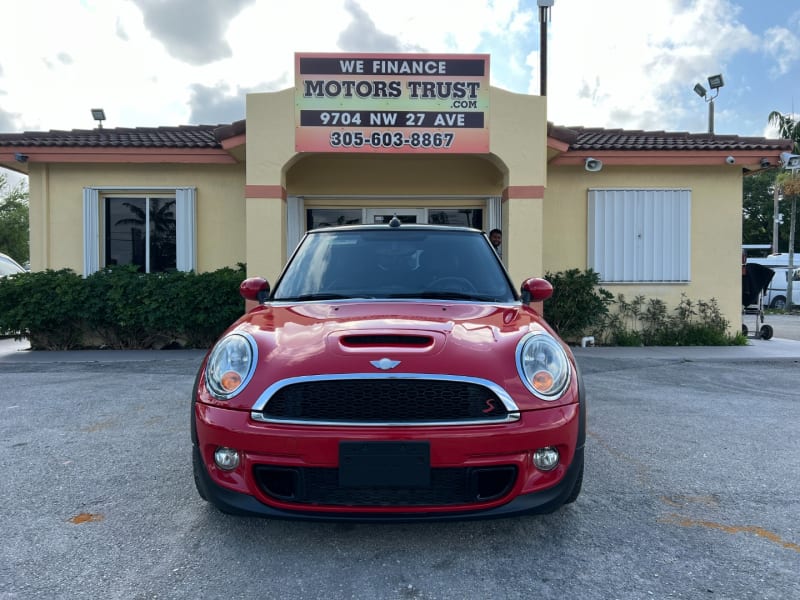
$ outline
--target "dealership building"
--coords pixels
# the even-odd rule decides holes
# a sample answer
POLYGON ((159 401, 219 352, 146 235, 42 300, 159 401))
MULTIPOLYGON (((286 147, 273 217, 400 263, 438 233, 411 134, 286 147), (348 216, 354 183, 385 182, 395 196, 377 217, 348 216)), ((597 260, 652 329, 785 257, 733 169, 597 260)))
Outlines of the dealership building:
POLYGON ((502 258, 517 286, 528 277, 570 269, 595 269, 610 292, 664 299, 669 307, 677 306, 682 294, 693 300, 717 298, 724 315, 737 330, 741 311, 742 176, 779 163, 781 152, 791 151, 792 141, 722 135, 555 126, 547 120, 547 98, 513 93, 489 85, 489 55, 297 54, 295 88, 247 95, 245 119, 229 124, 0 133, 0 166, 29 175, 31 263, 32 270, 69 268, 85 275, 114 264, 133 263, 150 272, 172 269, 207 271, 246 262, 248 273, 274 280, 306 230, 335 224, 384 223, 396 214, 402 221, 503 229, 502 258))

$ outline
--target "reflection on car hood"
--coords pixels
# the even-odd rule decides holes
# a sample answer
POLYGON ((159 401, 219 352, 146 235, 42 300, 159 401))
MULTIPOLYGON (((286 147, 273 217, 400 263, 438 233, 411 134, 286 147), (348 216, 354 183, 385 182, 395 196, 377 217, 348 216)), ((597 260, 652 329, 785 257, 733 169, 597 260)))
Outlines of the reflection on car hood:
POLYGON ((519 338, 534 329, 549 329, 534 311, 525 306, 438 302, 359 302, 342 302, 264 305, 256 308, 243 318, 235 328, 252 334, 259 344, 259 361, 268 368, 259 370, 259 377, 269 373, 280 373, 281 378, 300 377, 313 374, 375 372, 378 368, 371 363, 385 358, 401 362, 391 372, 460 374, 491 379, 516 378, 514 355, 519 338))

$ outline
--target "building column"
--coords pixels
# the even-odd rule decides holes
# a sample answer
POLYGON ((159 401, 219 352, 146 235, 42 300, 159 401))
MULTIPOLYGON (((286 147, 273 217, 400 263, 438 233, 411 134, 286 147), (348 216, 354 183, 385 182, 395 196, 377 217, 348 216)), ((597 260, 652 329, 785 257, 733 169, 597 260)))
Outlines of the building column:
MULTIPOLYGON (((503 192, 503 251, 504 261, 517 291, 525 279, 532 277, 543 277, 543 224, 544 186, 509 186, 503 192)), ((542 314, 542 303, 536 303, 533 307, 542 314)))
POLYGON ((273 286, 286 261, 286 190, 280 185, 247 185, 245 191, 246 251, 247 277, 263 277, 273 286))

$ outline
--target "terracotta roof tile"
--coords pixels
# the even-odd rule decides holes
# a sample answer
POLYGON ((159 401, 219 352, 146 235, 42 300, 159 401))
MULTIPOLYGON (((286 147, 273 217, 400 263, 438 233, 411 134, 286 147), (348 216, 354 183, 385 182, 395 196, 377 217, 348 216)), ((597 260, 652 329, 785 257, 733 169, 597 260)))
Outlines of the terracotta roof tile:
POLYGON ((187 126, 147 128, 143 127, 62 131, 56 130, 44 132, 27 132, 7 134, 0 134, 0 147, 75 147, 92 148, 105 147, 124 148, 139 147, 162 148, 222 148, 213 131, 220 126, 196 125, 187 126))
MULTIPOLYGON (((221 141, 246 132, 246 122, 242 120, 231 124, 213 125, 191 125, 149 128, 145 127, 60 131, 9 133, 0 134, 0 147, 76 147, 91 148, 104 147, 127 148, 143 147, 158 148, 222 148, 221 141)), ((696 134, 683 132, 650 131, 558 126, 548 123, 548 135, 569 145, 570 151, 585 151, 616 150, 626 151, 705 150, 711 151, 758 150, 792 150, 791 140, 782 140, 731 135, 696 134)))
POLYGON ((734 135, 717 135, 705 133, 700 134, 683 132, 648 131, 596 128, 550 126, 547 133, 558 140, 569 144, 569 149, 573 151, 627 150, 632 151, 652 150, 659 151, 678 150, 682 151, 691 150, 727 151, 742 150, 791 150, 792 144, 790 140, 760 138, 756 137, 742 137, 734 135))

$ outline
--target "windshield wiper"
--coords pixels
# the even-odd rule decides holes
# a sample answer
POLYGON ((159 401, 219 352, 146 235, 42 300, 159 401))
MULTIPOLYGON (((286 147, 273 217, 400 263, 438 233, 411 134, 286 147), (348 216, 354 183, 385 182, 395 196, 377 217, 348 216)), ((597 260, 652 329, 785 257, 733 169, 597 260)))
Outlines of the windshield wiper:
POLYGON ((282 302, 307 301, 327 300, 346 299, 352 298, 352 296, 332 293, 312 293, 310 294, 304 294, 292 297, 280 298, 275 298, 275 301, 282 302))

